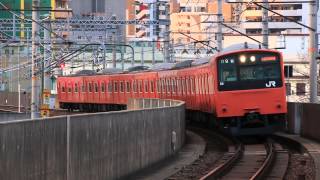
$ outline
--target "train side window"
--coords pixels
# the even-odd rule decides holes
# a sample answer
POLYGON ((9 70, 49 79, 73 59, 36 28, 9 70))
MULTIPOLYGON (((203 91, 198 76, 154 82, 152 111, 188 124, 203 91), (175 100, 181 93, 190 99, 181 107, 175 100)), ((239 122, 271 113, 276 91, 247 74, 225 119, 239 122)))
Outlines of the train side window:
POLYGON ((136 94, 137 90, 137 81, 135 79, 133 82, 133 90, 136 94))
POLYGON ((161 84, 160 86, 160 80, 157 80, 156 84, 157 86, 157 92, 160 93, 160 88, 161 84))
POLYGON ((118 92, 118 82, 116 81, 114 81, 114 92, 118 92))
POLYGON ((103 81, 101 84, 101 92, 105 92, 105 83, 103 81))
POLYGON ((81 87, 81 91, 84 92, 85 92, 85 84, 83 83, 81 87))
POLYGON ((78 90, 78 85, 79 84, 75 83, 74 92, 76 92, 77 94, 78 90))
POLYGON ((98 84, 96 83, 95 82, 94 87, 96 94, 99 90, 98 89, 98 84))
POLYGON ((186 79, 186 89, 188 96, 190 93, 190 88, 191 90, 190 85, 190 79, 188 76, 186 79))
POLYGON ((171 83, 170 79, 167 79, 166 84, 167 82, 166 86, 167 84, 167 93, 170 94, 171 90, 171 83))
POLYGON ((148 80, 145 80, 144 83, 145 88, 145 92, 148 92, 149 91, 148 80))
POLYGON ((176 88, 175 79, 172 79, 171 83, 172 85, 172 92, 175 93, 176 93, 176 88))
POLYGON ((120 92, 124 92, 124 82, 122 80, 120 83, 120 92))
POLYGON ((162 88, 162 93, 166 93, 166 83, 165 79, 160 80, 163 82, 161 84, 162 88))
POLYGON ((181 87, 182 91, 183 96, 186 92, 185 91, 185 79, 181 79, 181 85, 182 89, 181 87))
POLYGON ((153 92, 154 92, 154 81, 150 81, 150 91, 153 92))
POLYGON ((138 83, 139 92, 142 93, 142 80, 139 80, 138 83))
POLYGON ((109 83, 108 81, 108 91, 110 94, 113 90, 113 84, 111 80, 109 83))
POLYGON ((177 93, 180 94, 181 94, 181 82, 179 78, 175 81, 177 81, 177 93))
POLYGON ((126 91, 128 94, 131 90, 130 82, 127 81, 126 84, 126 91))
POLYGON ((90 82, 88 86, 89 88, 89 92, 92 92, 92 84, 90 82))
POLYGON ((194 94, 194 80, 191 76, 190 78, 190 90, 191 94, 194 94))

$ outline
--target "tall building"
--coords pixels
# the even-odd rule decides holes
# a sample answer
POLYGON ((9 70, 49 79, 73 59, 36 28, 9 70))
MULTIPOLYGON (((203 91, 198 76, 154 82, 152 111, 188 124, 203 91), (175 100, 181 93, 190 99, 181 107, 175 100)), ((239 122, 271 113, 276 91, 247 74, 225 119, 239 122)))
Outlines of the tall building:
POLYGON ((140 40, 152 41, 162 39, 164 38, 165 34, 168 30, 168 23, 167 25, 164 23, 169 22, 169 17, 168 13, 170 7, 168 0, 155 0, 151 1, 147 0, 127 0, 126 19, 129 20, 152 21, 159 21, 161 24, 154 24, 132 25, 128 25, 127 32, 126 31, 127 38, 131 41, 142 41, 140 40))
MULTIPOLYGON (((280 4, 281 0, 276 0, 280 3, 269 3, 269 9, 270 9, 286 17, 286 18, 280 16, 272 12, 268 11, 268 20, 269 34, 279 34, 283 33, 288 34, 299 34, 307 32, 305 28, 300 25, 287 19, 289 19, 308 25, 309 12, 308 3, 303 3, 300 1, 292 1, 289 3, 281 3, 280 4)), ((233 4, 234 8, 238 13, 234 13, 233 19, 241 22, 240 29, 243 32, 249 35, 256 34, 261 34, 262 30, 262 8, 254 4, 248 3, 239 4, 235 3, 237 4, 233 4)))
MULTIPOLYGON (((198 41, 202 41, 208 43, 215 40, 215 35, 217 27, 217 23, 215 23, 217 20, 217 1, 207 0, 181 0, 179 1, 175 0, 171 3, 173 8, 172 8, 170 13, 171 25, 170 29, 171 31, 171 38, 175 44, 183 44, 189 46, 197 46, 192 43, 198 41), (207 23, 208 21, 213 23, 207 23)), ((225 21, 230 21, 232 16, 232 9, 231 5, 223 1, 223 15, 225 21)))

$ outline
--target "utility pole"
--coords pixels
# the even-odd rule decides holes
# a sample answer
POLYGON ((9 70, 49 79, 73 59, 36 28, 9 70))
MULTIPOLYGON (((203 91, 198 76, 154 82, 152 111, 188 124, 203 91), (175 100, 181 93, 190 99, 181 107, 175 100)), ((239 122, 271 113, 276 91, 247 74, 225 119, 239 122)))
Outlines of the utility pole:
POLYGON ((268 26, 268 13, 269 5, 268 0, 263 0, 263 6, 266 7, 262 9, 262 23, 263 27, 262 28, 263 42, 263 46, 264 48, 268 49, 268 37, 269 33, 268 26))
POLYGON ((152 65, 156 64, 155 63, 155 43, 156 43, 154 38, 153 37, 152 48, 152 65))
POLYGON ((44 31, 44 66, 44 91, 50 91, 51 89, 51 72, 49 66, 50 68, 51 60, 51 38, 50 33, 47 29, 49 29, 50 29, 50 24, 49 22, 45 22, 44 26, 47 28, 46 30, 45 28, 44 31))
POLYGON ((218 10, 217 15, 218 21, 217 36, 217 45, 218 51, 221 51, 223 47, 222 44, 222 38, 223 40, 222 34, 223 36, 222 31, 222 25, 221 23, 223 22, 222 7, 222 0, 218 0, 218 10))
POLYGON ((144 42, 141 47, 141 64, 143 67, 144 63, 144 42))
POLYGON ((112 43, 113 41, 112 50, 112 58, 113 68, 116 68, 116 53, 115 38, 115 32, 112 32, 112 43))
POLYGON ((169 10, 168 3, 165 3, 166 10, 165 13, 166 19, 165 19, 167 23, 166 23, 165 27, 164 38, 164 59, 166 63, 170 62, 170 44, 169 46, 170 42, 170 31, 169 26, 170 28, 170 23, 169 10))
POLYGON ((20 52, 21 40, 20 40, 18 48, 18 111, 20 114, 21 110, 21 91, 20 76, 20 52))
POLYGON ((316 103, 317 101, 317 62, 316 58, 318 54, 318 44, 317 25, 317 20, 318 4, 318 0, 309 3, 310 13, 309 19, 310 27, 314 29, 309 29, 309 55, 310 63, 309 61, 310 69, 310 102, 312 103, 316 103))
POLYGON ((37 76, 36 75, 36 74, 38 70, 36 59, 37 61, 37 54, 38 50, 37 46, 39 38, 39 26, 36 22, 40 21, 39 20, 39 13, 38 9, 39 5, 39 0, 33 0, 32 3, 32 19, 36 21, 33 21, 32 24, 32 76, 32 85, 31 90, 32 88, 31 95, 31 119, 39 118, 39 81, 37 76))

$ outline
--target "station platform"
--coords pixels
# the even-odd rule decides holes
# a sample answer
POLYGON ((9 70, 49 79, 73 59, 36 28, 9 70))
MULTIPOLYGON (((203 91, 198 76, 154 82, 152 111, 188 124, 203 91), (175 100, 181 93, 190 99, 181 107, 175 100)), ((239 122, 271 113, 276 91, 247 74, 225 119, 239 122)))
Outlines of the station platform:
POLYGON ((141 170, 138 172, 134 174, 124 178, 125 179, 131 179, 148 180, 152 179, 153 180, 159 180, 168 179, 168 176, 170 176, 174 174, 180 170, 185 166, 191 164, 196 160, 202 155, 205 153, 205 148, 206 144, 203 138, 193 132, 187 131, 186 134, 186 144, 182 147, 183 148, 174 155, 148 168, 141 170))
POLYGON ((276 136, 278 136, 290 139, 298 142, 306 149, 313 159, 314 160, 315 170, 315 178, 316 180, 320 180, 320 143, 316 141, 301 137, 302 136, 291 134, 279 133, 275 133, 276 136))

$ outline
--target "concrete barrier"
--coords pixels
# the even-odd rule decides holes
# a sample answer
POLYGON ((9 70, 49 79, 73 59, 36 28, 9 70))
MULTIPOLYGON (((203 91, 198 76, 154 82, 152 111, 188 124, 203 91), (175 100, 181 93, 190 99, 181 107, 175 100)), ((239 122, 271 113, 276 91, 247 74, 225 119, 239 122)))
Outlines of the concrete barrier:
POLYGON ((30 113, 23 113, 7 112, 0 112, 0 122, 5 121, 16 120, 29 119, 30 117, 30 113))
POLYGON ((180 149, 184 142, 185 128, 185 106, 183 102, 179 101, 147 100, 140 99, 138 100, 130 100, 138 110, 130 110, 115 112, 100 113, 69 116, 64 116, 35 120, 27 120, 4 122, 0 122, 0 179, 21 180, 29 179, 32 180, 84 180, 93 179, 97 180, 114 179, 118 179, 165 158, 173 154, 180 149), (164 105, 171 105, 171 107, 158 107, 164 105), (147 106, 151 107, 147 109, 140 109, 147 106))
POLYGON ((320 141, 320 133, 319 126, 320 118, 319 120, 320 114, 320 104, 304 103, 290 103, 292 102, 288 103, 288 111, 287 118, 288 126, 288 130, 290 133, 299 134, 302 136, 320 141))

